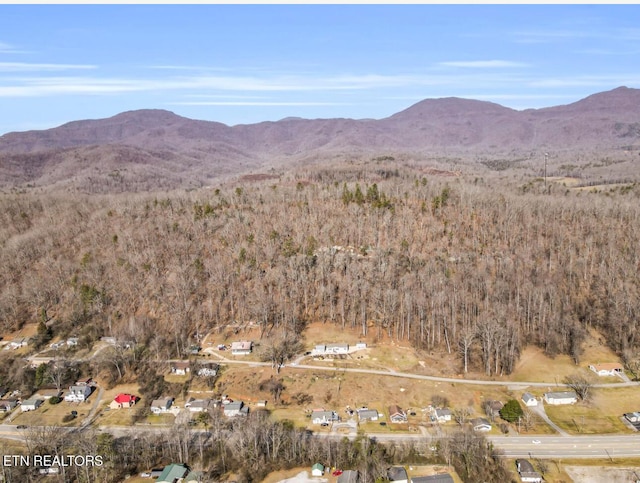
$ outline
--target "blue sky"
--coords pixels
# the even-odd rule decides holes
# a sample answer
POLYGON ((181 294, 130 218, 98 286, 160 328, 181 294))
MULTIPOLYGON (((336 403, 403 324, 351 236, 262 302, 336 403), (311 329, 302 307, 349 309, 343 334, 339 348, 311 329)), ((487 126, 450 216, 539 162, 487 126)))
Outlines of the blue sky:
POLYGON ((517 109, 536 108, 574 102, 591 94, 624 85, 640 89, 640 5, 289 5, 0 5, 0 132, 50 128, 72 120, 109 117, 123 111, 145 108, 162 108, 190 118, 218 121, 230 125, 279 120, 291 116, 310 118, 384 118, 426 98, 456 96, 490 101, 517 109))

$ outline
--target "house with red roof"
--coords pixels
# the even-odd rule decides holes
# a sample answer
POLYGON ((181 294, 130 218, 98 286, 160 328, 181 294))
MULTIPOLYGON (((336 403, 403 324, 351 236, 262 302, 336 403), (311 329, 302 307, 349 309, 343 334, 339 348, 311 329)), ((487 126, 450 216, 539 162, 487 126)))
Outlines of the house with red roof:
POLYGON ((120 393, 114 399, 110 404, 110 408, 112 409, 129 408, 135 405, 139 398, 136 396, 130 394, 120 393))

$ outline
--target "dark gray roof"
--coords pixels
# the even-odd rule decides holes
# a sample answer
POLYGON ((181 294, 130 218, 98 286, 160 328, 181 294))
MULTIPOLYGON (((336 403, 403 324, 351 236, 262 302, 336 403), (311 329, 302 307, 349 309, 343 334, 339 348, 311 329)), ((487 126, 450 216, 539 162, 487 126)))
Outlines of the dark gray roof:
POLYGON ((392 467, 388 469, 387 475, 390 481, 397 481, 408 480, 408 476, 405 468, 403 467, 392 467))

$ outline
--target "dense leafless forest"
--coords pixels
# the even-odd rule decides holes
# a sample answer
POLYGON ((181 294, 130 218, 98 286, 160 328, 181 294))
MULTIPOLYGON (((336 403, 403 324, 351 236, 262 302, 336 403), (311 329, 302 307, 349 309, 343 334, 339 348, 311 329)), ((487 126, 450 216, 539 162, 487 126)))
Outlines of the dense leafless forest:
POLYGON ((458 354, 461 370, 477 370, 489 375, 509 373, 527 344, 539 345, 550 355, 566 353, 578 361, 587 329, 598 329, 615 352, 637 350, 640 291, 638 284, 640 229, 639 189, 635 184, 584 192, 536 179, 431 175, 387 160, 371 166, 301 169, 282 177, 189 191, 93 196, 74 194, 7 194, 0 197, 0 330, 7 333, 29 322, 45 321, 55 335, 79 335, 85 348, 104 335, 123 337, 145 345, 154 358, 182 357, 197 335, 222 326, 240 327, 249 322, 258 323, 264 335, 300 333, 309 321, 321 321, 410 342, 417 348, 458 354))

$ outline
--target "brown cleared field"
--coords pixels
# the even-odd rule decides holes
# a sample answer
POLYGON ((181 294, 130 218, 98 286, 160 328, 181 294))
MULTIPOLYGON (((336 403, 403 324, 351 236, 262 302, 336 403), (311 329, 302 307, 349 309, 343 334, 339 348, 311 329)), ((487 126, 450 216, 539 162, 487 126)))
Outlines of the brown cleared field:
POLYGON ((633 432, 619 419, 626 412, 637 411, 640 406, 638 398, 638 391, 636 387, 628 388, 604 389, 592 389, 591 399, 587 403, 581 402, 574 405, 560 406, 552 406, 546 405, 545 409, 548 415, 554 422, 567 431, 574 434, 601 434, 618 432, 623 433, 633 432))
POLYGON ((622 382, 617 378, 600 378, 587 368, 591 363, 619 362, 617 355, 607 347, 602 338, 593 331, 583 345, 584 352, 581 357, 581 363, 577 366, 569 356, 563 355, 550 358, 544 354, 543 350, 537 347, 529 346, 523 351, 514 371, 508 378, 514 381, 521 381, 561 383, 566 376, 577 373, 581 373, 599 383, 614 382, 622 382))

